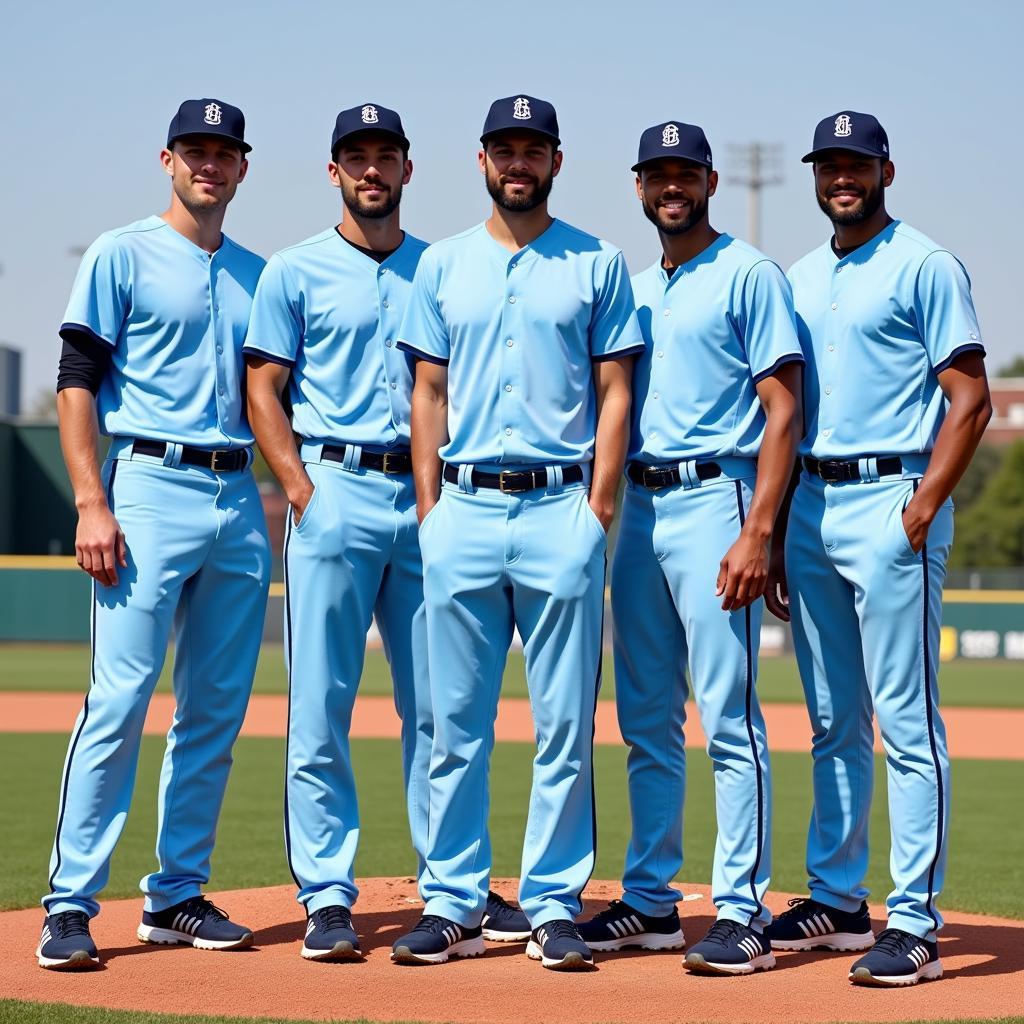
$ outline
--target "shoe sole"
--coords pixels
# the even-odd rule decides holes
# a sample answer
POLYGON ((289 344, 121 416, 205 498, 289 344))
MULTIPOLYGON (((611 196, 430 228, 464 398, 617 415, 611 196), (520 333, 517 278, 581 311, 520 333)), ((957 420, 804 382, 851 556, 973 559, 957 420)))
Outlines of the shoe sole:
POLYGON ((915 974, 895 976, 872 975, 867 968, 858 968, 850 972, 849 979, 854 985, 877 987, 902 987, 914 985, 919 981, 938 980, 943 976, 943 968, 940 961, 924 964, 915 974))
POLYGON ((661 950, 680 950, 685 948, 684 933, 680 930, 670 935, 654 933, 642 933, 618 939, 594 941, 586 940, 589 947, 596 951, 616 951, 633 948, 656 951, 661 950))
POLYGON ((51 958, 42 956, 38 948, 36 952, 38 960, 38 965, 42 968, 55 971, 84 971, 97 969, 100 965, 99 956, 93 956, 85 950, 76 951, 66 958, 51 958))
POLYGON ((770 970, 776 966, 775 957, 770 953, 755 958, 747 963, 737 964, 718 963, 709 961, 700 953, 689 953, 684 960, 684 966, 692 972, 702 974, 731 975, 738 975, 770 970))
POLYGON ((316 961, 330 961, 334 962, 359 961, 364 959, 362 951, 349 940, 340 940, 329 949, 316 949, 308 947, 304 944, 301 950, 301 957, 307 960, 316 961))
POLYGON ((801 939, 782 940, 770 939, 772 950, 791 951, 825 950, 841 952, 853 952, 867 950, 873 946, 876 936, 871 932, 865 933, 831 933, 826 935, 801 939))
POLYGON ((535 942, 531 940, 527 947, 526 954, 529 959, 541 962, 544 968, 557 971, 575 972, 589 971, 597 968, 592 959, 588 959, 581 953, 574 951, 568 953, 560 959, 550 958, 543 955, 542 948, 535 942))
POLYGON ((493 930, 485 927, 482 930, 482 936, 485 940, 497 942, 518 942, 527 941, 530 937, 531 932, 529 930, 521 932, 514 932, 493 930))
POLYGON ((137 937, 139 941, 148 944, 186 944, 202 950, 219 950, 223 951, 250 948, 253 944, 254 938, 252 932, 247 932, 237 940, 210 940, 197 937, 181 931, 160 928, 143 924, 137 929, 137 937))
POLYGON ((437 953, 415 953, 406 946, 398 946, 392 951, 391 958, 393 963, 412 966, 419 965, 431 965, 445 963, 450 959, 459 957, 466 958, 482 956, 486 950, 482 936, 476 938, 464 940, 453 944, 445 950, 437 953))

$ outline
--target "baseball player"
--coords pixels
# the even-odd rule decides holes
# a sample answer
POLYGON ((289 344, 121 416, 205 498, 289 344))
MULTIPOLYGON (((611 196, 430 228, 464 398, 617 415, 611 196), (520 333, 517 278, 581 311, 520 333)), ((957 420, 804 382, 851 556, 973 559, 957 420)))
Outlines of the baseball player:
MULTIPOLYGON (((342 223, 272 256, 257 288, 246 345, 250 415, 260 446, 290 500, 284 555, 287 591, 285 622, 290 697, 285 816, 287 858, 308 918, 301 956, 314 960, 358 959, 362 956, 350 912, 359 892, 352 876, 360 823, 348 736, 371 618, 376 617, 393 677, 396 706, 402 721, 403 764, 412 841, 422 873, 427 823, 427 782, 432 728, 420 557, 409 444, 410 363, 395 344, 417 264, 427 244, 402 231, 399 220, 402 192, 412 175, 408 140, 397 112, 371 102, 340 112, 333 131, 328 175, 344 199, 342 223), (292 420, 282 403, 286 387, 292 420)), ((491 908, 497 931, 515 913, 521 939, 530 931, 524 916, 508 907, 491 908)))
POLYGON ((600 668, 606 536, 627 444, 631 357, 643 348, 625 264, 619 250, 548 215, 547 198, 562 162, 556 113, 550 103, 523 94, 495 101, 486 117, 478 160, 494 205, 488 221, 429 248, 419 264, 400 345, 418 359, 412 405, 414 470, 421 529, 434 728, 430 773, 430 825, 421 891, 427 909, 415 930, 394 942, 392 957, 398 963, 438 962, 484 952, 481 932, 490 863, 487 775, 501 680, 514 626, 522 636, 538 746, 521 873, 520 900, 533 928, 527 954, 552 969, 588 969, 594 959, 573 924, 594 859, 592 760, 593 715, 600 668))
POLYGON ((817 202, 834 227, 833 237, 790 269, 799 334, 809 367, 805 389, 806 434, 799 448, 802 467, 785 530, 785 552, 775 544, 768 606, 783 619, 792 614, 794 645, 813 727, 814 800, 807 850, 810 896, 797 901, 766 930, 775 949, 871 950, 851 966, 850 979, 864 985, 906 985, 942 975, 936 939, 943 921, 936 905, 944 878, 948 844, 949 763, 937 687, 942 587, 954 528, 950 494, 970 460, 991 414, 980 333, 964 266, 949 252, 886 212, 885 193, 895 176, 886 133, 874 116, 847 110, 821 120, 805 162, 812 163, 817 202), (873 763, 872 707, 886 749, 894 888, 888 899, 888 925, 876 938, 872 933, 864 885, 873 763))
POLYGON ((684 734, 687 668, 714 764, 718 834, 712 882, 718 921, 684 959, 690 971, 735 974, 771 968, 775 961, 762 929, 772 918, 763 901, 770 870, 770 784, 764 723, 755 689, 759 635, 772 525, 788 483, 799 433, 799 388, 803 359, 795 328, 790 288, 780 268, 759 251, 709 225, 708 206, 719 181, 705 133, 700 127, 676 121, 654 125, 642 134, 635 166, 637 194, 663 245, 658 261, 632 280, 646 348, 637 361, 625 501, 612 575, 617 705, 620 727, 627 744, 632 831, 623 878, 624 895, 580 928, 583 938, 595 949, 679 949, 685 943, 675 905, 682 895, 670 885, 683 863, 684 734))
POLYGON ((186 100, 171 122, 161 161, 173 184, 168 210, 100 236, 83 257, 60 332, 64 344, 57 384, 61 442, 79 513, 76 541, 77 562, 93 579, 91 680, 65 762, 38 960, 41 967, 70 970, 94 967, 100 960, 88 930, 130 802, 143 724, 173 627, 175 712, 163 763, 158 804, 157 870, 141 881, 146 903, 137 937, 147 943, 188 943, 203 949, 235 949, 251 945, 254 936, 202 897, 233 747, 247 705, 260 643, 271 564, 262 507, 250 469, 252 437, 244 411, 241 348, 263 260, 222 234, 223 216, 248 168, 242 111, 217 99, 186 100), (102 470, 95 456, 98 430, 112 438, 102 470))

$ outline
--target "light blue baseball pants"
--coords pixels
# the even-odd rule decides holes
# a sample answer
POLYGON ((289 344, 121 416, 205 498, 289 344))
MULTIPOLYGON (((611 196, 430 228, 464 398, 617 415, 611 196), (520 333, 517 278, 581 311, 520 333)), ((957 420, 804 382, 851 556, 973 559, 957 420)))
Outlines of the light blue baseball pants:
POLYGON ((445 484, 439 501, 420 527, 435 730, 430 766, 430 803, 426 877, 419 887, 428 913, 443 916, 470 928, 479 925, 484 910, 491 864, 488 770, 503 672, 515 625, 522 636, 537 745, 521 872, 520 901, 534 928, 556 919, 572 920, 581 912, 580 894, 592 872, 595 853, 595 821, 592 764, 593 720, 600 673, 606 533, 590 508, 585 484, 560 485, 556 468, 549 469, 549 488, 516 495, 469 487, 466 467, 461 467, 462 485, 445 484))
POLYGON ((143 725, 173 628, 175 643, 173 682, 177 706, 168 736, 159 788, 157 846, 158 870, 141 880, 147 911, 159 911, 198 894, 208 879, 216 825, 232 760, 232 749, 247 707, 262 635, 270 572, 270 555, 259 494, 250 470, 220 473, 197 467, 173 465, 181 449, 170 445, 165 459, 131 454, 130 441, 116 438, 103 469, 109 503, 126 537, 128 568, 119 568, 119 585, 93 587, 91 683, 71 738, 62 779, 56 836, 50 863, 50 892, 42 901, 48 915, 78 909, 94 916, 100 909, 95 897, 108 880, 110 859, 125 822, 134 784, 143 725))
POLYGON ((354 906, 358 893, 352 870, 361 826, 348 735, 363 666, 367 631, 375 615, 392 675, 395 703, 401 722, 402 757, 412 842, 421 874, 426 840, 427 776, 433 729, 428 681, 426 632, 414 488, 411 474, 390 474, 358 467, 359 447, 348 445, 345 464, 320 460, 321 445, 305 442, 301 453, 315 490, 297 527, 289 511, 285 547, 286 592, 285 627, 289 690, 285 833, 289 866, 299 890, 298 898, 309 914, 328 905, 354 906))
POLYGON ((683 865, 683 813, 686 771, 684 739, 685 703, 691 686, 713 763, 718 831, 712 878, 712 895, 719 917, 760 928, 772 919, 763 901, 770 874, 770 775, 764 723, 755 688, 762 600, 738 611, 724 612, 714 590, 721 559, 738 537, 753 493, 754 463, 746 459, 721 459, 724 475, 710 480, 653 491, 628 482, 612 573, 612 599, 617 706, 620 729, 629 747, 628 774, 632 827, 623 876, 624 901, 645 914, 660 916, 670 913, 682 894, 670 884, 683 865))
POLYGON ((900 518, 918 483, 897 477, 831 485, 804 473, 793 499, 787 535, 786 560, 795 647, 813 731, 814 801, 806 852, 810 893, 818 902, 852 912, 869 893, 863 883, 868 867, 868 827, 873 781, 872 708, 877 718, 886 754, 892 848, 890 865, 895 887, 888 900, 889 925, 932 941, 943 921, 935 905, 945 874, 950 787, 945 729, 939 712, 937 678, 941 615, 941 594, 953 530, 952 504, 948 501, 934 520, 923 552, 913 553, 900 518))

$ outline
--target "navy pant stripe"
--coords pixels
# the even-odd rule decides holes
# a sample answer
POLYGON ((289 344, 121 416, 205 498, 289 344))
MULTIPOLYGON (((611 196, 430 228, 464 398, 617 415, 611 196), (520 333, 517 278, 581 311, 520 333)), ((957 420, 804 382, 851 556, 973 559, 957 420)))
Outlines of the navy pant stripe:
POLYGON ((286 510, 286 525, 283 556, 283 561, 285 592, 285 639, 287 651, 287 684, 288 698, 287 702, 284 801, 284 834, 287 859, 289 870, 296 885, 301 889, 302 885, 294 869, 292 860, 288 789, 290 769, 290 747, 293 656, 292 637, 291 594, 289 584, 289 550, 293 526, 293 513, 290 507, 286 510))
MULTIPOLYGON (((935 737, 934 720, 934 709, 937 690, 931 662, 929 640, 930 587, 927 541, 921 550, 923 590, 922 637, 923 645, 926 717, 929 736, 929 743, 936 780, 936 811, 937 815, 935 852, 929 869, 926 909, 931 916, 935 927, 940 927, 934 907, 934 879, 943 846, 944 830, 945 797, 941 770, 935 737)), ((919 483, 915 480, 913 485, 915 493, 919 483)))
MULTIPOLYGON (((751 612, 749 604, 745 609, 746 675, 745 710, 746 726, 755 766, 757 790, 757 818, 756 851, 750 874, 750 891, 756 907, 752 920, 760 915, 764 908, 757 894, 756 879, 763 853, 764 837, 764 784, 760 763, 760 758, 751 718, 751 706, 754 689, 751 626, 751 612)), ((735 484, 738 511, 741 529, 746 521, 742 495, 742 484, 738 479, 735 484)))

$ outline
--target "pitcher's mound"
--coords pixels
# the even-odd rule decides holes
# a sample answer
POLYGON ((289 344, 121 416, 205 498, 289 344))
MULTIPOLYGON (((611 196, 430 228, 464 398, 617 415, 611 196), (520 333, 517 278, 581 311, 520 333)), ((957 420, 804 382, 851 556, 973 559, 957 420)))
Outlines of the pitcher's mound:
MULTIPOLYGON (((764 1022, 889 1021, 1011 1016, 1020 1013, 1024 974, 1024 922, 950 912, 940 947, 946 978, 900 990, 854 988, 847 979, 850 954, 777 953, 778 967, 769 972, 739 977, 693 977, 682 968, 680 953, 596 953, 597 971, 582 974, 549 972, 525 957, 523 944, 490 944, 485 957, 422 968, 397 967, 388 960, 391 942, 414 924, 422 909, 412 879, 363 879, 355 919, 367 957, 364 963, 314 964, 298 956, 305 923, 291 886, 218 893, 213 899, 233 917, 256 929, 255 949, 230 953, 141 945, 134 939, 141 912, 141 900, 108 902, 92 927, 104 967, 82 974, 59 974, 38 969, 33 954, 43 916, 39 909, 0 914, 4 956, 0 960, 0 992, 10 998, 183 1014, 338 1020, 423 1021, 459 1024, 589 1024, 593 1022, 764 1022)), ((713 909, 706 886, 685 887, 695 898, 679 905, 686 936, 690 944, 700 939, 713 921, 713 909)), ((586 892, 588 915, 621 894, 617 883, 592 881, 586 892)), ((515 882, 495 881, 496 890, 515 899, 515 882)), ((779 893, 768 901, 776 912, 785 909, 787 896, 779 893)), ((876 929, 884 925, 875 907, 876 929)))

